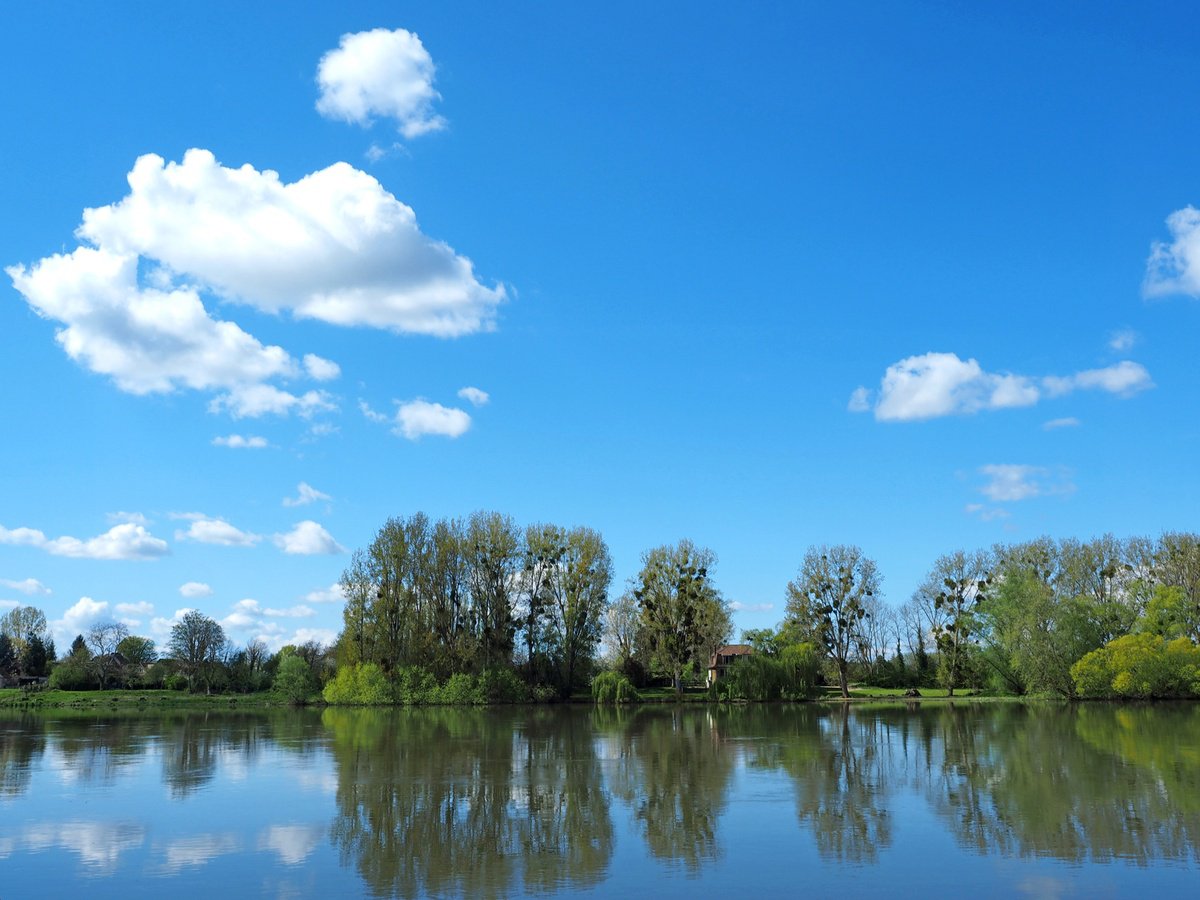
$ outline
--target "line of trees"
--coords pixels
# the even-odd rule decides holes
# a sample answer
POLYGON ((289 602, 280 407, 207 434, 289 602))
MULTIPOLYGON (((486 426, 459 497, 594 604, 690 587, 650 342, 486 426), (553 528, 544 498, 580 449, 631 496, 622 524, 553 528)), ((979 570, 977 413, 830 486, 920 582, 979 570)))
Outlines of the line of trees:
POLYGON ((977 551, 958 551, 938 558, 911 598, 896 608, 883 602, 876 565, 854 546, 818 547, 808 550, 797 578, 788 585, 786 616, 777 628, 746 632, 745 638, 764 654, 777 654, 783 647, 807 641, 824 650, 829 671, 846 696, 850 679, 887 687, 944 687, 950 695, 963 688, 1021 695, 1154 697, 1200 696, 1200 535, 1170 531, 1155 539, 1105 536, 1088 541, 1044 538, 977 551))

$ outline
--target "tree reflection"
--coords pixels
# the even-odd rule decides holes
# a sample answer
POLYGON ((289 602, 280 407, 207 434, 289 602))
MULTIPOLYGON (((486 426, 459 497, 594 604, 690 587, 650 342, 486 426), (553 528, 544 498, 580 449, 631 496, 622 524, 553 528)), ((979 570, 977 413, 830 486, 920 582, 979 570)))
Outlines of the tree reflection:
POLYGON ((1050 857, 1076 863, 1121 858, 1144 864, 1163 859, 1195 859, 1200 835, 1200 810, 1196 801, 1200 770, 1187 756, 1189 745, 1194 758, 1197 734, 1195 710, 1182 717, 1140 714, 1138 709, 1114 705, 1074 707, 1013 705, 981 711, 947 707, 922 722, 935 731, 934 743, 942 747, 942 759, 930 768, 935 774, 927 786, 931 804, 950 825, 960 843, 984 853, 1050 857))
POLYGON ((15 798, 28 790, 35 765, 43 756, 46 746, 44 730, 33 716, 21 716, 0 720, 0 732, 4 736, 0 740, 0 798, 15 798))
POLYGON ((717 835, 718 820, 725 807, 735 760, 729 747, 724 746, 718 721, 729 711, 642 708, 622 724, 617 762, 612 791, 632 808, 650 852, 656 858, 682 864, 690 873, 697 873, 704 863, 721 855, 717 835))
POLYGON ((432 709, 386 710, 328 710, 322 716, 330 732, 338 780, 338 813, 331 832, 344 864, 353 863, 376 895, 412 896, 449 893, 483 897, 509 895, 521 879, 529 891, 593 885, 602 879, 613 850, 612 826, 591 732, 584 718, 545 711, 432 709))

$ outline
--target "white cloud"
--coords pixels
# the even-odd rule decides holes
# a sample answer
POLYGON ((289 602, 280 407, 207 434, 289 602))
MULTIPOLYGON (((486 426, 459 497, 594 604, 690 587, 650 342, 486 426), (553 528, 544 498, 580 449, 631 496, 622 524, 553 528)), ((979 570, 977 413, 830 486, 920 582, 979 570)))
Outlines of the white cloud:
POLYGON ((309 418, 318 413, 336 409, 336 405, 326 391, 310 390, 301 395, 282 390, 270 384, 248 384, 232 388, 226 393, 215 397, 209 404, 209 411, 216 413, 226 411, 235 419, 260 417, 267 414, 284 416, 294 411, 304 418, 309 418))
POLYGON ((153 604, 143 601, 132 603, 119 603, 115 605, 114 610, 118 614, 127 616, 140 615, 151 615, 155 612, 153 604))
POLYGON ((772 611, 776 606, 772 603, 746 604, 739 601, 734 601, 729 604, 731 610, 738 612, 767 612, 772 611))
POLYGON ((212 439, 212 445, 234 449, 261 449, 269 446, 268 441, 265 437, 251 435, 245 436, 238 434, 232 434, 225 436, 219 436, 212 439))
POLYGON ((373 176, 340 162, 286 185, 274 171, 222 167, 209 151, 192 149, 177 164, 152 154, 139 157, 129 177, 130 193, 118 203, 85 211, 80 236, 114 252, 156 259, 169 273, 198 281, 220 295, 272 313, 289 311, 296 316, 347 326, 370 326, 389 330, 450 337, 490 328, 496 307, 506 296, 503 288, 488 289, 476 280, 470 261, 420 232, 413 210, 388 193, 373 176))
POLYGON ((138 512, 133 512, 119 511, 106 514, 107 521, 117 524, 131 523, 146 526, 150 524, 146 516, 138 512))
POLYGON ((968 515, 976 517, 985 522, 1008 518, 1011 514, 1006 510, 999 507, 990 507, 983 504, 972 503, 965 506, 964 510, 968 515))
POLYGON ((364 400, 359 399, 359 408, 365 418, 372 422, 379 423, 384 423, 390 421, 388 416, 375 410, 364 400))
POLYGON ((281 641, 274 649, 276 650, 285 645, 299 646, 310 641, 326 646, 332 645, 337 640, 337 632, 331 629, 317 628, 298 628, 292 635, 281 641))
POLYGON ((27 578, 19 581, 6 579, 0 579, 0 585, 19 592, 28 596, 40 595, 44 596, 52 593, 52 591, 37 579, 31 578, 27 578))
POLYGON ((190 581, 180 586, 178 590, 179 594, 185 598, 190 599, 195 599, 207 597, 213 595, 213 590, 208 584, 194 581, 190 581))
POLYGON ((266 616, 278 618, 301 618, 314 616, 316 613, 313 609, 305 605, 298 605, 293 607, 283 608, 266 608, 261 611, 266 616))
MULTIPOLYGON (((1102 369, 1087 370, 1067 376, 1034 377, 1008 373, 988 373, 974 359, 962 360, 954 353, 928 353, 907 358, 888 367, 882 379, 874 409, 875 419, 882 421, 914 421, 952 415, 972 414, 984 410, 1031 406, 1045 397, 1063 396, 1078 390, 1098 390, 1127 398, 1153 386, 1149 373, 1139 364, 1126 360, 1102 369)), ((870 410, 870 391, 860 386, 852 394, 848 409, 857 412, 870 410)))
POLYGON ((438 435, 456 439, 469 429, 472 418, 464 411, 419 399, 398 404, 393 432, 410 440, 415 440, 424 435, 438 435))
POLYGON ((295 507, 309 504, 321 500, 328 501, 333 500, 331 496, 315 489, 306 483, 301 481, 297 488, 298 493, 296 497, 292 498, 284 498, 282 502, 284 507, 295 507))
POLYGON ((1160 241, 1152 244, 1143 285, 1143 295, 1148 298, 1179 294, 1200 298, 1200 211, 1190 205, 1173 213, 1165 220, 1172 238, 1169 243, 1160 241))
POLYGON ((244 630, 255 626, 259 624, 262 611, 257 601, 248 597, 234 604, 232 612, 220 621, 224 627, 240 630, 244 630))
POLYGON ((847 407, 848 411, 857 413, 869 411, 871 407, 871 391, 864 386, 858 386, 852 393, 848 402, 847 407))
POLYGON ((145 843, 146 826, 133 823, 70 821, 66 822, 42 823, 26 825, 20 839, 27 850, 37 853, 54 848, 61 848, 75 853, 86 868, 86 873, 91 876, 110 875, 117 871, 120 855, 126 851, 138 848, 145 843))
POLYGON ((342 35, 337 49, 327 52, 319 61, 317 79, 320 92, 316 107, 324 117, 365 125, 375 117, 394 118, 399 131, 408 139, 446 128, 446 120, 433 112, 433 104, 441 97, 434 88, 435 64, 418 36, 403 29, 389 30, 380 28, 369 31, 342 35))
POLYGON ((0 608, 8 609, 14 608, 21 605, 18 601, 4 599, 0 599, 0 608))
POLYGON ((477 408, 487 404, 490 400, 490 396, 487 392, 475 387, 468 386, 462 388, 457 392, 457 396, 467 401, 477 408))
POLYGON ((1139 337, 1137 333, 1130 329, 1122 329, 1111 333, 1108 343, 1108 347, 1115 352, 1123 353, 1133 348, 1139 342, 1139 337))
POLYGON ((142 525, 127 523, 115 526, 102 535, 85 540, 67 536, 49 539, 39 530, 22 527, 10 530, 0 526, 0 544, 34 547, 56 556, 105 560, 128 560, 151 559, 166 555, 170 551, 166 542, 150 534, 142 525))
POLYGON ((346 597, 343 586, 339 583, 335 583, 326 588, 312 591, 305 595, 303 599, 309 603, 341 603, 345 601, 346 597))
POLYGON ((1058 430, 1056 429, 1079 427, 1082 423, 1077 417, 1066 417, 1049 420, 1042 425, 1043 430, 1058 430))
POLYGON ((84 595, 63 613, 62 618, 50 622, 50 628, 59 647, 67 647, 75 637, 108 613, 109 605, 106 601, 98 601, 84 595))
POLYGON ((185 868, 193 868, 205 865, 214 858, 241 850, 241 839, 234 833, 206 834, 177 839, 167 844, 164 850, 160 871, 170 875, 176 875, 185 868))
POLYGON ((303 356, 303 363, 305 370, 311 378, 317 381, 327 381, 337 379, 341 374, 341 369, 337 363, 310 353, 303 356))
POLYGON ((188 540, 200 543, 228 546, 251 547, 261 540, 261 536, 241 530, 221 518, 213 518, 197 513, 185 513, 183 514, 173 514, 172 518, 190 520, 191 524, 186 531, 175 531, 176 540, 183 541, 188 540))
POLYGON ((164 643, 169 640, 172 628, 181 621, 187 613, 194 611, 190 606, 176 610, 170 618, 160 617, 152 618, 150 626, 151 636, 160 643, 164 643))
POLYGON ((1044 467, 1013 464, 992 464, 979 467, 979 472, 988 479, 979 491, 994 502, 1013 502, 1046 495, 1071 493, 1075 488, 1063 472, 1056 473, 1044 467))
POLYGON ((338 544, 327 530, 315 521, 307 520, 298 523, 290 532, 274 535, 274 542, 285 553, 293 555, 337 554, 345 552, 345 548, 338 544))

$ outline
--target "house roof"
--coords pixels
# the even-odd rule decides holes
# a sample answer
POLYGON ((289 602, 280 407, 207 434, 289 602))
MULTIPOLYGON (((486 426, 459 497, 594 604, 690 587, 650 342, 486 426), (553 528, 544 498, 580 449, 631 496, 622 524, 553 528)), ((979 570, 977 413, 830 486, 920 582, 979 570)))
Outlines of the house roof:
POLYGON ((751 655, 755 652, 752 646, 744 644, 736 644, 734 645, 724 645, 716 649, 710 660, 709 669, 716 668, 718 657, 739 656, 746 656, 751 655))

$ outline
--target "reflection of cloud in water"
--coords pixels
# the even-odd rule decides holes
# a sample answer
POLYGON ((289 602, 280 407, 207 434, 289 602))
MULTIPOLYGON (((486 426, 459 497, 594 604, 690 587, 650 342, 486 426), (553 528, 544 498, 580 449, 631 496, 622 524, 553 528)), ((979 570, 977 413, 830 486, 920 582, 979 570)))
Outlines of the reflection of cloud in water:
POLYGON ((0 859, 6 858, 12 854, 16 847, 15 841, 11 838, 0 838, 0 859))
MULTIPOLYGON (((49 823, 35 824, 27 827, 21 841, 25 848, 35 852, 55 848, 60 848, 75 852, 90 870, 87 874, 104 875, 113 874, 121 852, 141 846, 145 839, 145 827, 139 824, 96 822, 68 822, 60 824, 49 823)), ((14 842, 10 841, 10 851, 15 848, 14 842)))
POLYGON ((323 827, 311 825, 279 825, 270 827, 259 836, 258 848, 275 852, 285 865, 297 865, 303 862, 315 849, 323 833, 323 827))
POLYGON ((1020 881, 1017 886, 1018 890, 1023 894, 1041 900, 1057 900, 1071 892, 1071 884, 1067 879, 1048 876, 1031 876, 1020 881))
POLYGON ((321 771, 309 770, 296 773, 296 780, 299 786, 306 789, 333 796, 337 795, 338 783, 338 778, 336 773, 332 771, 321 771))
POLYGON ((236 834, 227 833, 223 834, 204 834, 172 841, 166 846, 161 871, 167 874, 176 874, 186 867, 196 867, 204 865, 216 857, 240 850, 240 840, 236 834))

